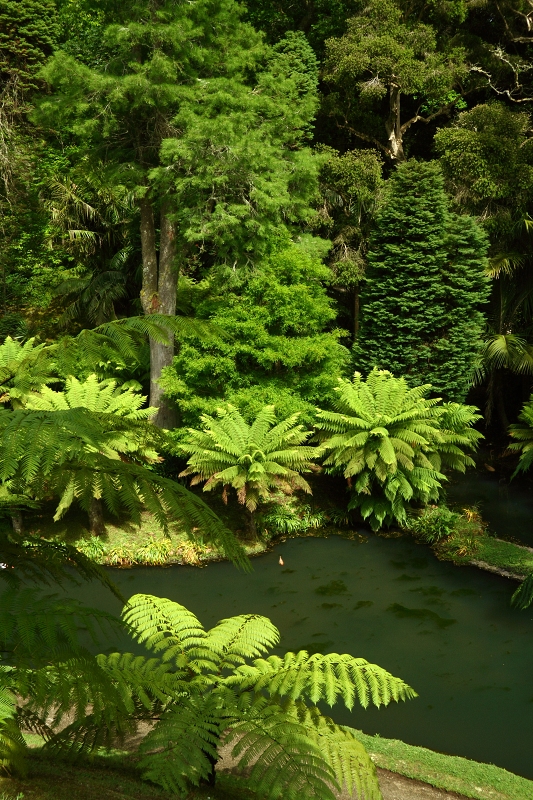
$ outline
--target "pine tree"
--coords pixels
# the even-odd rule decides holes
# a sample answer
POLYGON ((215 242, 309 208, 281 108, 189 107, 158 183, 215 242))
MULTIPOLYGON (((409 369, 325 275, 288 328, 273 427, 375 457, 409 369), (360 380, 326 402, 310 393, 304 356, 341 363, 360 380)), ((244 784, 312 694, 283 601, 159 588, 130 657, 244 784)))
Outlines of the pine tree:
POLYGON ((469 387, 480 349, 484 317, 479 307, 487 301, 489 288, 485 273, 487 244, 484 234, 472 218, 450 214, 439 165, 410 161, 400 165, 390 180, 382 206, 378 214, 368 259, 368 277, 362 293, 362 329, 356 348, 358 368, 368 371, 375 366, 405 377, 411 385, 432 384, 434 394, 454 401, 463 402, 469 387))

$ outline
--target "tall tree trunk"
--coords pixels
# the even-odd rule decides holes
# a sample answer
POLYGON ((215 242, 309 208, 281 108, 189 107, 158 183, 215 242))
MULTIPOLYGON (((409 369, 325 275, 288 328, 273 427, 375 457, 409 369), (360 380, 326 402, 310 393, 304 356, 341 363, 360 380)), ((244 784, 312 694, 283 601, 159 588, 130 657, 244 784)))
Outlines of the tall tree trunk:
POLYGON ((401 106, 400 100, 401 98, 401 91, 399 87, 391 83, 389 93, 389 114, 386 123, 386 128, 390 150, 394 159, 402 162, 405 158, 403 147, 403 136, 401 128, 400 110, 401 106))
MULTIPOLYGON (((151 200, 145 196, 139 203, 141 215, 141 243, 143 267, 143 279, 141 293, 141 305, 145 314, 157 313, 174 315, 176 310, 177 279, 176 258, 176 236, 175 225, 169 218, 169 210, 167 205, 163 205, 161 212, 159 260, 157 252, 155 222, 151 200)), ((169 346, 150 338, 150 406, 159 409, 152 421, 159 427, 170 428, 175 424, 175 416, 173 408, 167 401, 159 384, 162 369, 172 363, 174 352, 173 336, 169 346)))
POLYGON ((91 532, 93 536, 103 536, 105 533, 105 526, 103 514, 103 508, 101 499, 95 498, 93 497, 88 511, 90 532, 91 532))
POLYGON ((357 340, 359 334, 360 322, 360 285, 356 283, 354 290, 354 339, 357 340))

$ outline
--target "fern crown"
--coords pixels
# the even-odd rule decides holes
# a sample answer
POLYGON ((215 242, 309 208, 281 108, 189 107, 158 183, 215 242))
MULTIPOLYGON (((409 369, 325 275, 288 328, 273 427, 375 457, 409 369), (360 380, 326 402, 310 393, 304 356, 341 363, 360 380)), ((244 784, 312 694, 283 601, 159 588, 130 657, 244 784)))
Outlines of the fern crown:
POLYGON ((188 438, 180 446, 183 452, 189 456, 188 465, 181 475, 193 475, 193 484, 205 481, 205 492, 222 485, 226 499, 228 487, 233 487, 237 493, 238 500, 253 513, 260 502, 270 499, 276 490, 290 495, 296 488, 310 493, 309 483, 299 474, 310 470, 317 449, 305 444, 310 435, 298 422, 298 414, 292 415, 281 422, 277 421, 273 406, 265 406, 250 426, 237 409, 230 405, 219 413, 217 418, 207 415, 202 416, 203 430, 189 429, 188 438))
POLYGON ((411 501, 427 502, 437 499, 445 477, 442 469, 449 468, 463 472, 474 463, 467 451, 474 449, 482 435, 471 426, 480 418, 474 407, 427 398, 430 385, 410 388, 404 378, 395 378, 390 372, 373 369, 365 381, 356 371, 353 381, 341 380, 337 389, 336 412, 318 411, 316 426, 327 457, 324 463, 329 470, 340 472, 353 483, 354 491, 349 507, 359 508, 364 518, 369 520, 374 529, 395 520, 403 524, 406 520, 407 504, 411 501))

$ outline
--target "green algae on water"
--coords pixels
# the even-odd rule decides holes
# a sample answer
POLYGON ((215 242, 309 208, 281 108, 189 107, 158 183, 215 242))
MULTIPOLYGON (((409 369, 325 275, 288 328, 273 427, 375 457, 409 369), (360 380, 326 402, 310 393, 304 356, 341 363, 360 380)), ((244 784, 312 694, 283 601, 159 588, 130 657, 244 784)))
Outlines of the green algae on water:
POLYGON ((397 603, 394 603, 387 608, 387 611, 394 613, 398 617, 402 619, 418 619, 427 622, 432 622, 440 628, 443 629, 457 623, 456 619, 441 617, 435 612, 428 609, 410 608, 397 603))

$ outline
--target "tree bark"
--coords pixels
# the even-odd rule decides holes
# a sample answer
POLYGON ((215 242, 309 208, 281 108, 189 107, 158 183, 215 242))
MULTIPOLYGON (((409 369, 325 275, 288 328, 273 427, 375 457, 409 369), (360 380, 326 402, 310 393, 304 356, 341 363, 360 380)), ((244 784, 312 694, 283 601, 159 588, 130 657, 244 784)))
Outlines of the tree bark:
POLYGON ((359 284, 356 284, 354 290, 354 339, 357 340, 358 339, 360 324, 360 288, 359 284))
MULTIPOLYGON (((176 256, 176 234, 175 223, 169 219, 169 210, 167 205, 163 205, 161 213, 158 287, 158 313, 174 316, 176 312, 177 279, 176 256)), ((150 373, 150 405, 159 409, 153 421, 159 428, 173 428, 176 422, 174 408, 165 397, 162 389, 159 384, 162 369, 172 364, 174 353, 174 335, 168 334, 171 342, 168 346, 158 342, 150 341, 151 364, 150 373)))
MULTIPOLYGON (((140 231, 143 268, 142 275, 141 304, 145 315, 156 313, 175 315, 177 286, 176 251, 176 234, 175 225, 169 218, 169 206, 164 204, 161 210, 159 259, 158 259, 154 216, 152 203, 148 196, 139 201, 141 216, 140 231)), ((172 428, 175 423, 175 412, 166 399, 163 391, 159 384, 162 369, 172 363, 174 352, 173 336, 169 336, 172 344, 166 345, 150 338, 150 406, 159 409, 153 419, 154 424, 162 428, 172 428)))
POLYGON ((389 146, 392 157, 396 160, 403 161, 405 158, 403 147, 403 135, 401 127, 400 110, 401 89, 396 85, 391 83, 389 91, 389 115, 386 122, 386 129, 389 142, 389 146))
POLYGON ((11 515, 13 531, 18 535, 22 535, 23 531, 23 519, 22 512, 19 510, 13 511, 11 515))
POLYGON ((248 511, 247 516, 247 521, 248 537, 251 542, 255 542, 257 539, 257 529, 255 516, 255 512, 248 511))
POLYGON ((103 515, 103 508, 101 500, 93 497, 90 505, 88 514, 90 531, 93 536, 103 536, 105 533, 105 525, 103 515))

